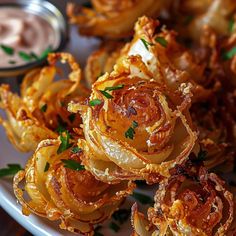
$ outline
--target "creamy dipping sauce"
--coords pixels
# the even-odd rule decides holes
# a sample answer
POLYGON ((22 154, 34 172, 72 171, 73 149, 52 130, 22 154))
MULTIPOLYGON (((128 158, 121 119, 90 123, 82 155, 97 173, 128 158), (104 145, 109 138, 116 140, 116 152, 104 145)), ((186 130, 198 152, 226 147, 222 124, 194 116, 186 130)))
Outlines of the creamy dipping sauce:
POLYGON ((60 42, 60 38, 57 34, 53 28, 51 24, 41 17, 32 13, 28 12, 22 8, 18 7, 0 7, 0 43, 1 47, 7 46, 15 50, 12 56, 0 47, 0 68, 6 68, 24 65, 28 63, 36 60, 34 56, 30 59, 24 58, 24 54, 22 57, 22 52, 28 55, 36 55, 39 59, 43 53, 49 48, 53 49, 57 48, 60 42))

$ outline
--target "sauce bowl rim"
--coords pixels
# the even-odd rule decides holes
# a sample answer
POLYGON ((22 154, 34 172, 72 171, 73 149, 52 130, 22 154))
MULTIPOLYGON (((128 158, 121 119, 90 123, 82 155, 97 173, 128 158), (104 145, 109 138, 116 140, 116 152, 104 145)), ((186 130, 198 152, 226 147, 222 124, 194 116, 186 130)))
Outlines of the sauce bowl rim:
MULTIPOLYGON (((24 5, 34 4, 38 4, 42 9, 46 9, 53 13, 54 17, 58 18, 63 19, 63 22, 60 21, 59 24, 64 27, 60 27, 59 33, 60 33, 59 45, 54 49, 53 49, 52 53, 60 51, 65 47, 67 42, 68 42, 68 32, 69 28, 68 23, 66 19, 67 18, 65 14, 63 14, 61 10, 55 5, 49 1, 45 0, 10 0, 12 1, 6 0, 5 2, 1 2, 0 4, 0 8, 3 7, 19 7, 24 8, 24 5)), ((3 78, 2 73, 9 73, 15 71, 19 71, 18 75, 19 74, 21 74, 21 71, 24 71, 32 69, 38 67, 42 65, 47 62, 47 57, 44 58, 30 62, 26 62, 26 64, 18 66, 6 67, 0 67, 1 78, 2 76, 3 78)))

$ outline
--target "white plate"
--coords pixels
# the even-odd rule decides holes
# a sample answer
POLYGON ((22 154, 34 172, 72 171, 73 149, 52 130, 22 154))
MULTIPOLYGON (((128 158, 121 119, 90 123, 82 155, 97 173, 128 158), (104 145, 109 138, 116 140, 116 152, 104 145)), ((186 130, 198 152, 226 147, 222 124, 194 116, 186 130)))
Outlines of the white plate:
MULTIPOLYGON (((12 179, 2 179, 0 182, 0 204, 10 215, 30 232, 36 236, 44 236, 75 235, 59 229, 57 222, 51 222, 47 219, 43 219, 34 215, 30 215, 29 217, 23 216, 21 212, 21 206, 17 202, 12 189, 12 179)), ((72 52, 72 53, 77 59, 80 62, 81 66, 84 66, 86 59, 91 52, 97 48, 99 44, 98 40, 95 39, 78 36, 76 28, 71 28, 71 40, 66 51, 72 52)), ((4 129, 0 125, 0 168, 4 167, 10 163, 18 163, 24 166, 30 154, 24 154, 20 153, 14 149, 7 139, 4 129)), ((114 235, 118 236, 125 235, 130 235, 131 229, 131 224, 128 220, 122 227, 119 233, 115 233, 110 230, 108 226, 109 222, 105 222, 102 232, 105 235, 114 235)), ((133 201, 130 197, 126 202, 122 208, 130 208, 133 202, 133 201)), ((4 82, 9 82, 12 88, 16 90, 17 86, 16 81, 12 79, 4 82)), ((2 116, 4 112, 0 111, 0 115, 2 116)), ((144 191, 149 193, 149 190, 144 191)))

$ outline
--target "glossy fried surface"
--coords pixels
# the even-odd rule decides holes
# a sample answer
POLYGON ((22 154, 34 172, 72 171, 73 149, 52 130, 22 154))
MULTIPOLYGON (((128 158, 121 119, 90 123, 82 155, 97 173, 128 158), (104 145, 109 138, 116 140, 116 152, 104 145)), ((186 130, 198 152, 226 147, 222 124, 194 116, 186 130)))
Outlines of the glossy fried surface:
POLYGON ((26 215, 33 213, 51 220, 59 220, 61 228, 72 232, 93 235, 94 226, 108 218, 117 210, 126 197, 133 192, 135 180, 144 180, 157 190, 154 198, 155 204, 147 210, 147 217, 139 211, 137 202, 132 209, 132 224, 135 236, 203 235, 216 236, 234 235, 236 226, 234 189, 221 179, 225 172, 230 184, 235 161, 236 139, 236 29, 235 24, 236 2, 232 0, 215 0, 195 1, 191 0, 161 1, 119 1, 93 0, 91 7, 79 7, 72 4, 68 4, 68 15, 71 22, 79 26, 80 33, 87 36, 98 36, 101 41, 100 48, 91 54, 83 71, 70 54, 49 54, 49 66, 30 72, 23 81, 20 96, 13 94, 7 85, 0 86, 0 107, 7 112, 8 119, 1 121, 11 142, 22 151, 34 150, 34 154, 29 160, 24 171, 19 172, 14 179, 14 191, 26 215), (71 69, 68 79, 54 80, 56 73, 60 74, 55 64, 59 59, 63 62, 68 62, 71 69), (66 165, 67 161, 76 164, 76 168, 66 165), (22 192, 22 184, 27 192, 22 192))
POLYGON ((95 179, 93 175, 82 167, 80 171, 68 168, 65 163, 71 162, 78 167, 81 160, 81 156, 85 155, 81 152, 73 153, 71 148, 59 154, 58 149, 60 145, 60 141, 55 139, 53 140, 45 140, 40 142, 34 154, 29 160, 24 171, 20 171, 14 178, 13 186, 16 197, 23 206, 23 214, 28 215, 32 213, 47 218, 52 221, 60 220, 60 228, 77 233, 88 234, 93 231, 93 226, 109 218, 112 214, 119 206, 126 196, 131 193, 135 186, 134 184, 128 181, 113 185, 109 185, 95 179))

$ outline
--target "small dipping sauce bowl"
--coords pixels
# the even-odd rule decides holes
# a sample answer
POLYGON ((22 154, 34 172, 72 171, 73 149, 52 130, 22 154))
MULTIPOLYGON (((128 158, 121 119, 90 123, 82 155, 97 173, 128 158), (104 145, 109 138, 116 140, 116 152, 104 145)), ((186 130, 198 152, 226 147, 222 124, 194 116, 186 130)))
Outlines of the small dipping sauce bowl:
POLYGON ((1 0, 0 3, 0 77, 14 77, 25 73, 30 70, 43 64, 46 62, 48 53, 62 50, 65 46, 68 38, 68 27, 66 18, 60 10, 54 5, 48 1, 44 0, 1 0))

